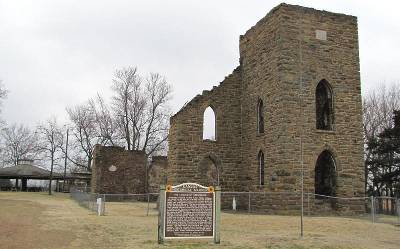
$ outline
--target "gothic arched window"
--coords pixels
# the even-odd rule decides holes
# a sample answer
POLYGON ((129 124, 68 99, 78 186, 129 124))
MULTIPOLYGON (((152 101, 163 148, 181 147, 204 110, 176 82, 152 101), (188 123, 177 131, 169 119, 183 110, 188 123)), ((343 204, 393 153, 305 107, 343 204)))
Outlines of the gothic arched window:
POLYGON ((258 159, 259 175, 259 183, 261 186, 264 185, 265 181, 264 183, 265 170, 264 155, 262 151, 260 149, 260 152, 258 154, 258 159))
POLYGON ((316 128, 322 130, 333 130, 334 117, 333 108, 333 93, 330 84, 324 79, 319 82, 316 88, 315 96, 316 106, 316 128))
POLYGON ((212 107, 210 106, 209 106, 205 109, 203 117, 203 140, 207 140, 205 139, 212 140, 216 140, 216 120, 215 113, 212 107))
POLYGON ((264 110, 263 101, 260 99, 259 98, 257 105, 257 130, 259 134, 260 134, 264 133, 264 110))

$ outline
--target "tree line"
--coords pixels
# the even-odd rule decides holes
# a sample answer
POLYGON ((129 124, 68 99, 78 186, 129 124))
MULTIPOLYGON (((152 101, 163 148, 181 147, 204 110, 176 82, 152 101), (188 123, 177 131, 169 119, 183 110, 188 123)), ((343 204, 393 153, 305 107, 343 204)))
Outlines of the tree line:
MULTIPOLYGON (((68 164, 68 171, 74 172, 83 171, 91 171, 92 152, 96 144, 115 146, 123 146, 129 150, 143 150, 147 156, 166 154, 167 146, 167 136, 169 127, 170 107, 169 103, 171 98, 172 92, 171 86, 161 74, 151 73, 145 76, 139 75, 137 67, 126 67, 115 71, 111 86, 112 94, 111 99, 106 99, 99 94, 82 103, 66 107, 66 111, 69 121, 63 125, 54 116, 32 129, 23 124, 12 124, 8 125, 4 122, 0 134, 0 148, 1 166, 17 165, 19 160, 32 159, 43 162, 53 171, 53 166, 60 171, 68 164)), ((1 84, 0 91, 0 100, 4 99, 8 93, 1 84)))
POLYGON ((400 86, 397 84, 388 88, 382 87, 366 96, 363 100, 363 117, 365 173, 365 190, 368 195, 381 196, 400 197, 400 86))
MULTIPOLYGON (((32 129, 22 124, 15 124, 7 125, 1 119, 0 146, 1 166, 14 165, 21 159, 38 159, 46 161, 51 168, 56 167, 60 170, 68 164, 69 171, 91 171, 92 153, 95 144, 115 146, 123 146, 129 150, 142 150, 149 156, 167 153, 167 138, 169 126, 170 108, 169 104, 172 92, 170 84, 159 73, 151 73, 144 77, 139 74, 136 67, 128 67, 116 70, 111 84, 112 94, 111 99, 106 99, 99 94, 82 103, 66 107, 69 120, 67 124, 59 124, 56 118, 51 118, 32 129)), ((400 87, 397 83, 389 87, 381 87, 371 92, 363 98, 363 120, 365 183, 365 190, 368 195, 383 196, 400 196, 400 87)), ((8 93, 0 81, 0 105, 8 93)))

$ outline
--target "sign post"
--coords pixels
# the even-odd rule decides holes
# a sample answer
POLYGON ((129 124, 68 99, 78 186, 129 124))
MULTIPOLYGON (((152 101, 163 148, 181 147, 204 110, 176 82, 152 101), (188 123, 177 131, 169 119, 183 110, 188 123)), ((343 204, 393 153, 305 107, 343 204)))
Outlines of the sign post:
POLYGON ((165 189, 166 189, 165 185, 161 185, 160 187, 159 202, 159 210, 158 229, 158 244, 163 244, 164 242, 164 235, 163 237, 164 232, 164 228, 165 214, 164 210, 165 200, 165 189))
POLYGON ((169 185, 160 187, 159 219, 158 240, 160 245, 167 239, 209 238, 214 240, 214 243, 220 243, 219 229, 220 217, 220 187, 207 187, 194 183, 185 183, 174 186, 169 185))
POLYGON ((221 208, 221 204, 220 200, 221 196, 220 186, 216 186, 215 189, 215 208, 214 213, 215 211, 215 217, 214 242, 216 244, 220 244, 220 227, 221 211, 220 213, 221 208))

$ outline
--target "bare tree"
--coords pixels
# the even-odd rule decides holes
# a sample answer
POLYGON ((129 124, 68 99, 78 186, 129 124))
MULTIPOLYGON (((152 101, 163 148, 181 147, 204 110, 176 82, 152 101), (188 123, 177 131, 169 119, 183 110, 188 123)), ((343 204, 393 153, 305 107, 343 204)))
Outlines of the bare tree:
POLYGON ((76 158, 74 159, 70 156, 67 158, 77 166, 91 172, 92 152, 96 144, 105 144, 112 139, 107 128, 103 128, 103 126, 108 124, 109 120, 107 116, 104 112, 106 112, 104 105, 100 96, 98 96, 98 102, 93 101, 72 107, 66 109, 72 123, 71 130, 74 137, 75 147, 83 153, 83 158, 85 158, 85 164, 83 165, 80 160, 81 156, 75 154, 76 158), (106 130, 108 132, 102 132, 106 130))
POLYGON ((114 117, 118 125, 122 140, 124 140, 128 150, 144 150, 148 156, 161 150, 166 147, 166 142, 168 130, 170 112, 168 104, 171 93, 171 87, 167 82, 164 77, 156 73, 151 73, 145 80, 137 74, 137 67, 129 67, 116 71, 112 89, 114 90, 113 103, 114 117))
MULTIPOLYGON (((5 88, 2 82, 2 80, 0 80, 0 101, 6 98, 8 92, 5 88)), ((1 101, 0 104, 1 106, 1 101)))
MULTIPOLYGON (((1 80, 0 81, 0 108, 2 104, 2 101, 7 97, 8 91, 9 90, 6 90, 1 80)), ((5 122, 1 119, 0 120, 0 125, 4 125, 5 122)), ((0 111, 1 113, 1 108, 0 111)))
POLYGON ((149 77, 146 79, 146 83, 145 100, 146 98, 144 128, 145 126, 144 140, 142 149, 149 155, 165 149, 169 126, 170 110, 168 103, 171 97, 171 86, 167 82, 164 77, 156 73, 151 73, 149 77))
POLYGON ((365 147, 364 151, 365 163, 365 180, 366 178, 365 187, 367 192, 368 186, 372 189, 381 187, 379 186, 374 186, 374 179, 380 173, 368 168, 368 162, 372 160, 373 153, 368 149, 367 144, 374 139, 378 137, 378 135, 386 129, 393 127, 393 112, 400 109, 400 88, 399 84, 393 84, 388 88, 384 86, 379 87, 379 91, 374 91, 367 95, 363 100, 363 121, 364 141, 365 147))
POLYGON ((18 161, 22 159, 34 159, 38 156, 39 150, 38 151, 37 135, 28 128, 21 124, 20 125, 14 124, 10 126, 2 129, 1 132, 2 141, 1 146, 2 157, 3 163, 8 164, 17 165, 18 161))
POLYGON ((144 102, 142 90, 142 79, 137 73, 137 68, 130 67, 128 68, 124 68, 115 72, 115 77, 113 80, 112 88, 115 94, 113 97, 113 108, 116 121, 119 127, 121 136, 125 141, 128 150, 136 149, 137 143, 136 141, 140 139, 139 123, 143 112, 144 102))
POLYGON ((87 160, 85 165, 81 165, 78 161, 74 160, 69 157, 68 159, 72 161, 76 165, 90 171, 90 167, 92 159, 92 151, 94 146, 97 142, 98 138, 96 134, 95 123, 95 119, 88 104, 75 105, 77 106, 67 108, 67 112, 72 123, 71 130, 77 144, 79 148, 83 153, 87 160))
POLYGON ((63 145, 63 134, 57 122, 56 118, 50 118, 45 124, 39 125, 37 131, 39 136, 40 148, 46 158, 47 157, 50 161, 50 170, 49 191, 49 195, 52 195, 51 185, 52 187, 53 170, 57 160, 61 158, 58 157, 58 153, 61 152, 63 145))
POLYGON ((101 144, 110 145, 114 146, 118 144, 117 125, 111 113, 110 109, 103 98, 98 94, 95 99, 90 99, 88 103, 91 111, 91 113, 94 117, 96 132, 97 136, 101 138, 101 144))
POLYGON ((375 136, 380 132, 387 128, 392 127, 393 123, 392 115, 394 110, 398 109, 400 106, 400 87, 398 84, 394 84, 387 88, 383 85, 378 91, 374 91, 365 97, 363 101, 363 109, 364 133, 366 137, 370 137, 375 136))
POLYGON ((73 139, 71 143, 71 151, 67 156, 69 161, 71 161, 76 167, 87 171, 91 171, 92 156, 92 152, 96 144, 109 145, 120 145, 119 141, 116 130, 117 130, 116 123, 110 111, 108 106, 100 95, 98 93, 95 99, 90 99, 85 103, 71 107, 66 108, 71 123, 70 130, 73 135, 73 139))

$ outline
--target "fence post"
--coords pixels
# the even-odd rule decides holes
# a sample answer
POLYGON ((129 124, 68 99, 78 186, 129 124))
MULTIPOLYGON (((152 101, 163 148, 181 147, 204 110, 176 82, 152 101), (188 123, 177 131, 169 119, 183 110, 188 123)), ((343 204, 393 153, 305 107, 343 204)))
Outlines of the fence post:
POLYGON ((375 208, 374 197, 372 196, 370 197, 371 203, 371 213, 372 223, 375 223, 375 208))
POLYGON ((87 197, 87 205, 88 209, 94 211, 91 209, 90 200, 91 196, 87 194, 89 193, 86 192, 85 193, 87 197))
POLYGON ((248 211, 250 214, 251 210, 251 192, 249 192, 248 195, 248 211))
POLYGON ((103 194, 103 215, 105 215, 105 211, 106 199, 105 194, 103 194))
POLYGON ((147 212, 146 216, 150 215, 149 214, 149 210, 150 200, 150 196, 149 198, 150 194, 151 193, 147 193, 147 212))
POLYGON ((103 205, 104 203, 102 197, 99 195, 96 196, 97 210, 97 214, 98 216, 102 216, 103 214, 103 205))

